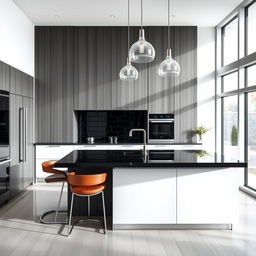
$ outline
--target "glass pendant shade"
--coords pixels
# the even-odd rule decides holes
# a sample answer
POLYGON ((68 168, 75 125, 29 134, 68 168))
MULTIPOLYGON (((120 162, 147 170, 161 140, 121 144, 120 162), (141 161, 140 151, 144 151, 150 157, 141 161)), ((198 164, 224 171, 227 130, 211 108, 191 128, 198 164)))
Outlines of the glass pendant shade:
POLYGON ((121 80, 126 81, 130 81, 137 80, 138 78, 138 72, 136 68, 132 66, 128 58, 127 61, 127 65, 123 67, 120 71, 119 76, 121 80))
POLYGON ((146 63, 151 62, 154 60, 155 56, 155 52, 154 48, 150 43, 145 40, 144 31, 144 29, 140 29, 139 36, 139 40, 136 42, 130 47, 129 54, 131 61, 137 63, 146 63))
POLYGON ((179 76, 180 72, 180 66, 177 61, 174 60, 171 56, 171 51, 169 48, 167 51, 167 55, 166 59, 161 62, 158 68, 158 75, 161 77, 172 77, 179 76))

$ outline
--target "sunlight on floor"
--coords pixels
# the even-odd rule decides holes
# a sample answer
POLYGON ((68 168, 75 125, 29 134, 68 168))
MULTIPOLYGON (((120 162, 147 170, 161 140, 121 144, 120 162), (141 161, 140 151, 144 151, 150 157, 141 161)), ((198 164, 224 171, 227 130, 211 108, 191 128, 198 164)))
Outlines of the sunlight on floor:
MULTIPOLYGON (((200 255, 210 256, 229 255, 235 256, 248 255, 255 256, 256 246, 256 220, 255 216, 256 208, 256 200, 240 192, 240 214, 239 223, 235 225, 233 231, 203 230, 199 230, 195 231, 191 230, 164 230, 160 231, 156 230, 118 231, 108 231, 108 235, 103 235, 93 228, 89 228, 84 226, 76 226, 71 234, 70 238, 65 237, 66 233, 66 229, 65 225, 44 225, 38 222, 39 216, 45 211, 56 207, 59 192, 61 187, 57 185, 39 184, 31 187, 25 192, 0 209, 0 256, 18 255, 20 256, 27 255, 73 255, 117 255, 122 256, 135 255, 139 256, 154 255, 166 256, 169 255, 189 255, 187 256, 200 255)), ((66 210, 66 191, 61 208, 66 210)))

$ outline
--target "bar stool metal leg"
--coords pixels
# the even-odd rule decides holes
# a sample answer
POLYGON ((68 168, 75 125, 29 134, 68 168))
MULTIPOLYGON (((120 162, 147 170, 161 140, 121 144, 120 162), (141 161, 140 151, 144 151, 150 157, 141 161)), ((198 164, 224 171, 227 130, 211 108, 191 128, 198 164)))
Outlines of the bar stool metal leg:
POLYGON ((90 196, 88 196, 88 218, 90 215, 90 196))
POLYGON ((46 212, 41 215, 39 219, 42 224, 67 224, 67 222, 57 222, 57 217, 60 212, 67 213, 67 211, 60 211, 59 208, 60 210, 60 205, 62 197, 64 186, 65 181, 64 183, 63 181, 62 186, 58 202, 57 210, 51 210, 46 212), (55 220, 54 222, 46 221, 44 219, 47 215, 52 214, 55 213, 55 220))
POLYGON ((64 183, 63 181, 62 186, 62 187, 59 199, 57 209, 55 216, 55 223, 57 221, 58 213, 59 213, 60 205, 62 197, 64 186, 65 181, 64 183))
POLYGON ((68 227, 68 232, 67 236, 69 237, 70 233, 71 233, 70 228, 72 216, 73 204, 74 197, 74 193, 72 193, 72 196, 70 210, 69 220, 68 227))
POLYGON ((102 200, 103 210, 104 224, 104 234, 106 234, 107 230, 106 220, 105 205, 104 195, 104 191, 102 191, 102 200))

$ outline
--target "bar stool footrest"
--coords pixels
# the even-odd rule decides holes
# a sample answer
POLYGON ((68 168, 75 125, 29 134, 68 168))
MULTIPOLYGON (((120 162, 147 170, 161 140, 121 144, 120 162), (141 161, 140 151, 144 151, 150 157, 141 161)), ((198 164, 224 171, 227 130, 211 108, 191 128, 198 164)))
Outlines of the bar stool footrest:
POLYGON ((106 234, 106 229, 105 231, 104 226, 104 222, 98 219, 88 218, 85 219, 80 219, 74 222, 71 227, 69 234, 70 235, 75 225, 78 224, 86 223, 87 221, 87 223, 91 222, 95 222, 101 224, 103 227, 103 228, 100 229, 103 229, 104 234, 106 234))
MULTIPOLYGON (((57 211, 55 210, 52 210, 48 211, 42 214, 39 219, 40 221, 40 223, 45 224, 68 224, 68 220, 65 222, 63 221, 45 221, 44 218, 49 215, 52 214, 56 214, 57 211)), ((63 210, 59 210, 61 211, 58 211, 58 213, 66 213, 68 214, 68 212, 63 210)), ((67 219, 68 219, 68 215, 67 217, 67 219)))

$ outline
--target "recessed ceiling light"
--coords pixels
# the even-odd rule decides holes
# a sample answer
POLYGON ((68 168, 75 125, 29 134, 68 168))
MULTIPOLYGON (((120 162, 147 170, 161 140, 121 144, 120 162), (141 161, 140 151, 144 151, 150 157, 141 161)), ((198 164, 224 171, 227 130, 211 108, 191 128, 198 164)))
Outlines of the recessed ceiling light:
POLYGON ((60 18, 60 15, 55 14, 54 17, 56 18, 60 18))
POLYGON ((169 18, 173 18, 177 17, 173 14, 169 16, 171 17, 169 18))
POLYGON ((108 16, 113 19, 117 17, 113 14, 112 14, 108 16))

